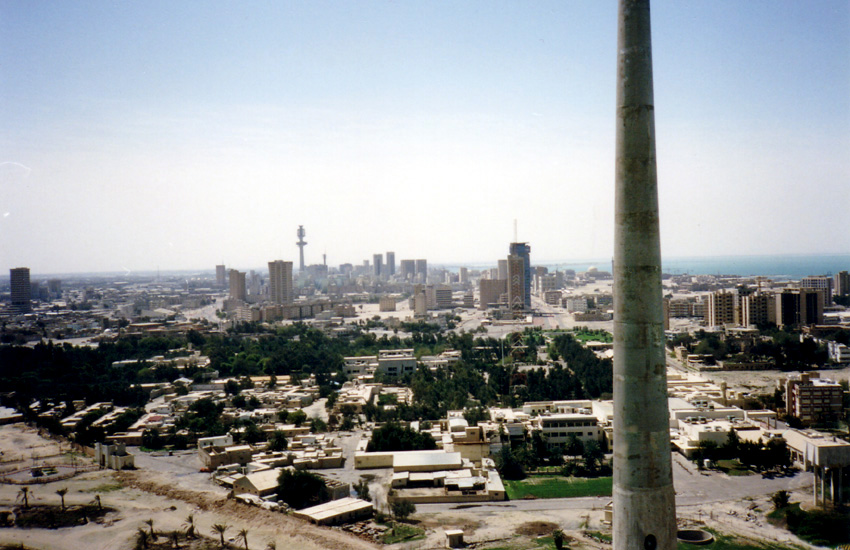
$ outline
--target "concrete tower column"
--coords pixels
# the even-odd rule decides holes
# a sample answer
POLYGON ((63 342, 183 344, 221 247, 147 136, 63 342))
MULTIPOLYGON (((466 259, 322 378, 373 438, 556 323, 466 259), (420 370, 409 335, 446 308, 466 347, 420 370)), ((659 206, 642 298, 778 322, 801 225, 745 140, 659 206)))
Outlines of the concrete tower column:
POLYGON ((655 141, 649 0, 620 0, 618 26, 618 73, 617 77, 615 239, 614 274, 614 419, 613 544, 615 550, 673 550, 676 546, 676 522, 669 431, 663 322, 660 245, 655 150, 655 141))

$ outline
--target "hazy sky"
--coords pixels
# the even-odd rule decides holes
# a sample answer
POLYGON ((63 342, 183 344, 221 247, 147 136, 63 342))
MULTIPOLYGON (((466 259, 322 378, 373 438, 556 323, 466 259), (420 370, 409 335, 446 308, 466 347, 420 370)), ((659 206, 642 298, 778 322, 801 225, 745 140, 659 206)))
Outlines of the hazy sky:
MULTIPOLYGON (((371 1, 299 2, 38 2, 6 0, 0 6, 0 269, 28 265, 35 273, 200 268, 223 262, 235 268, 258 267, 273 259, 297 260, 296 228, 307 228, 307 263, 357 263, 377 252, 395 251, 397 259, 426 257, 430 263, 493 260, 505 256, 517 218, 520 239, 531 243, 533 261, 611 257, 613 248, 613 189, 616 44, 615 1, 497 2, 371 1)), ((850 1, 654 1, 652 14, 658 166, 664 256, 850 252, 850 1)))

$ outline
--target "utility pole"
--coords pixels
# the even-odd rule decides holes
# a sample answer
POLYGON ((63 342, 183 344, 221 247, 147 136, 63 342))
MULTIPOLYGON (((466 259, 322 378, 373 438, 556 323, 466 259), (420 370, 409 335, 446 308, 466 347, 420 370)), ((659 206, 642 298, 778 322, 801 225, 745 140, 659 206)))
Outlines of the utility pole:
POLYGON ((613 550, 672 550, 676 548, 676 522, 669 433, 662 303, 660 240, 659 232, 649 0, 620 0, 618 18, 618 52, 617 75, 615 238, 614 281, 614 413, 613 550))

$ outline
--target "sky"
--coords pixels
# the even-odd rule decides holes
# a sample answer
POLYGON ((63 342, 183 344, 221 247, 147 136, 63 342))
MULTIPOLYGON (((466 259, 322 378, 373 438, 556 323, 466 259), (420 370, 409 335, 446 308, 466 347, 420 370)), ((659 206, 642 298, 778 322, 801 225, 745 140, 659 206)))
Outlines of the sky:
MULTIPOLYGON (((518 240, 530 242, 533 262, 612 257, 617 3, 610 1, 480 1, 66 2, 0 1, 0 273, 20 265, 39 273, 173 269, 256 268, 276 259, 297 260, 296 228, 306 227, 306 263, 359 263, 377 253, 394 250, 397 258, 426 258, 432 263, 492 262, 506 256, 516 220, 518 240)), ((662 250, 664 257, 850 252, 850 2, 779 0, 654 1, 652 15, 656 129, 662 250)))

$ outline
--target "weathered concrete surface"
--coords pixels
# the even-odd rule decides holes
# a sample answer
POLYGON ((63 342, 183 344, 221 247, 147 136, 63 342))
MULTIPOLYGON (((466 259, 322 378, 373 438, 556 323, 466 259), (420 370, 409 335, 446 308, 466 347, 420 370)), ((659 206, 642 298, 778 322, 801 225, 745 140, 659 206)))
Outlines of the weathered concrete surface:
POLYGON ((649 0, 619 0, 618 59, 614 289, 614 502, 613 535, 615 549, 673 550, 676 546, 676 526, 666 390, 666 363, 664 350, 660 246, 657 189, 649 0))

